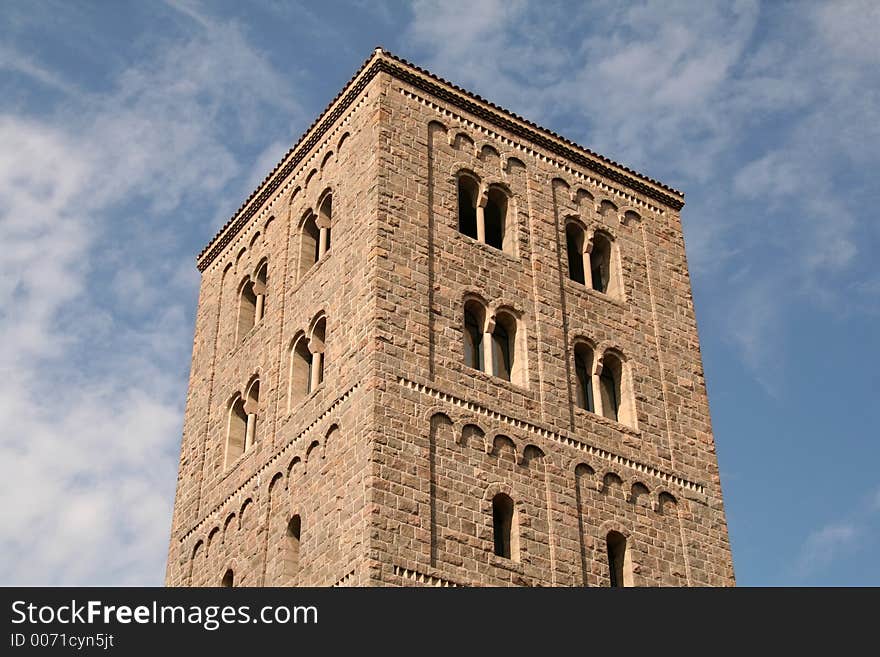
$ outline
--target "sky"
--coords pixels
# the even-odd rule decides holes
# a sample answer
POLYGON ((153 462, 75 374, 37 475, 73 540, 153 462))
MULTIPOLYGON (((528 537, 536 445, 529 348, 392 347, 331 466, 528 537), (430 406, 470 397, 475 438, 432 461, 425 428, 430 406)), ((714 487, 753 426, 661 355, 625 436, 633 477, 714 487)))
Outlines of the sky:
POLYGON ((414 2, 63 2, 0 3, 0 418, 0 585, 162 585, 164 576, 199 281, 194 258, 378 45, 620 163, 686 192, 683 222, 737 582, 745 586, 880 585, 880 431, 877 420, 880 348, 879 187, 880 153, 880 2, 831 2, 556 2, 545 0, 414 2))

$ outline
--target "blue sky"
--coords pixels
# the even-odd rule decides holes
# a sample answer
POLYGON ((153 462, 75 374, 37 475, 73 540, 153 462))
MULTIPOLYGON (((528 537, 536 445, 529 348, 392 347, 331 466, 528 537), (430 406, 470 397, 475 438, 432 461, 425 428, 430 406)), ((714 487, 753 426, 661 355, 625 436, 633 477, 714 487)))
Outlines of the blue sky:
POLYGON ((877 411, 880 320, 880 274, 874 257, 880 245, 880 191, 880 2, 682 2, 362 2, 234 2, 6 2, 0 8, 0 354, 0 496, 5 510, 0 530, 0 584, 161 584, 164 573, 198 286, 194 257, 378 44, 569 138, 686 192, 683 219, 736 572, 740 585, 880 585, 880 485, 877 411))

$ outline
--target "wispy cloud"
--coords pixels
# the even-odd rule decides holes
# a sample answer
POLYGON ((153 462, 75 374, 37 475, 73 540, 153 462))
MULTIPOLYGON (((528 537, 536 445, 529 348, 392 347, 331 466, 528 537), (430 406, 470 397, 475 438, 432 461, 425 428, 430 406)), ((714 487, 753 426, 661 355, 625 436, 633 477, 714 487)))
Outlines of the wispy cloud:
MULTIPOLYGON (((203 18, 181 30, 182 37, 156 37, 142 62, 121 71, 101 94, 78 92, 47 116, 36 118, 13 114, 0 115, 0 242, 4 247, 0 276, 0 413, 6 419, 0 446, 0 497, 8 502, 0 539, 0 579, 6 584, 89 584, 160 583, 164 572, 191 333, 190 309, 198 279, 194 271, 192 233, 204 237, 219 207, 228 213, 239 204, 228 185, 246 174, 250 163, 240 163, 234 147, 265 148, 265 139, 278 140, 282 135, 266 133, 263 116, 300 114, 287 82, 243 36, 237 26, 204 18, 192 5, 177 5, 191 18, 203 18)), ((62 79, 17 57, 17 70, 62 89, 68 87, 62 79)))
POLYGON ((876 48, 880 16, 876 2, 850 2, 784 5, 745 0, 727 4, 682 2, 594 3, 589 11, 575 12, 561 3, 520 1, 512 3, 485 2, 467 10, 455 3, 416 3, 406 39, 433 67, 485 95, 629 165, 687 191, 689 200, 683 215, 692 267, 725 288, 727 303, 708 307, 755 374, 781 347, 776 339, 785 335, 786 307, 796 303, 839 312, 843 305, 870 313, 876 299, 828 294, 830 279, 841 281, 865 267, 871 219, 866 216, 877 194, 867 172, 880 166, 880 48, 876 48), (864 180, 857 196, 852 183, 840 186, 842 176, 864 180), (728 283, 750 268, 754 275, 738 286, 728 283))
POLYGON ((851 524, 832 524, 824 527, 810 534, 806 540, 796 563, 797 574, 802 577, 808 575, 832 562, 841 552, 852 548, 859 535, 859 530, 851 524))
POLYGON ((78 90, 76 86, 70 83, 46 68, 31 57, 25 55, 8 46, 0 45, 0 69, 19 74, 59 91, 76 94, 78 90))
POLYGON ((862 495, 853 507, 842 512, 837 519, 811 532, 802 543, 793 568, 793 575, 797 580, 804 581, 820 573, 832 563, 861 550, 873 550, 878 541, 877 532, 878 528, 877 523, 880 512, 880 489, 874 489, 867 496, 862 495))

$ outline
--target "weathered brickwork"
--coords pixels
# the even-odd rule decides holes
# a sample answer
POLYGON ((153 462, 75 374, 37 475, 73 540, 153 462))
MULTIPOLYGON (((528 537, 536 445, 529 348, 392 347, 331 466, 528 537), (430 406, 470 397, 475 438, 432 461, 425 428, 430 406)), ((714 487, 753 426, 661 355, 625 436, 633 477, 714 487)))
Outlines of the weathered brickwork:
POLYGON ((170 585, 237 585, 402 586, 608 586, 611 580, 610 535, 626 538, 625 583, 637 585, 733 585, 734 579, 679 214, 681 194, 565 141, 378 49, 323 115, 200 256, 202 278, 166 582, 170 585), (465 304, 483 308, 487 342, 499 324, 513 329, 510 381, 474 368, 465 349, 465 304), (483 206, 493 192, 506 203, 503 249, 459 231, 459 176, 478 181, 483 206), (585 263, 602 234, 610 247, 613 278, 603 293, 570 278, 567 230, 572 225, 585 235, 585 263), (575 347, 591 354, 587 377, 601 390, 608 372, 617 367, 620 413, 610 416, 579 407, 575 347), (241 326, 242 283, 266 261, 269 272, 254 327, 241 326), (510 557, 499 551, 493 498, 513 500, 510 557), (301 225, 312 215, 327 229, 327 248, 310 243, 301 225), (323 377, 298 369, 295 344, 309 344, 299 357, 323 363, 323 377), (332 217, 326 222, 317 206, 332 193, 332 217), (241 426, 241 457, 232 448, 236 427, 241 426), (230 409, 242 399, 240 426, 230 409), (247 397, 258 379, 258 400, 247 397))

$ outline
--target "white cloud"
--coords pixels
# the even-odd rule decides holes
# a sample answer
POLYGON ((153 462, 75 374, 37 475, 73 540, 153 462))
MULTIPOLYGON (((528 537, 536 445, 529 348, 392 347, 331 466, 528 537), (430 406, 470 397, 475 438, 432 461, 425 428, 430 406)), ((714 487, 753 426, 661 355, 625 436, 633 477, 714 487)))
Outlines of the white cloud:
POLYGON ((74 85, 70 84, 62 78, 51 71, 45 68, 31 58, 24 55, 7 46, 0 45, 0 70, 5 70, 25 76, 51 88, 66 93, 76 93, 77 89, 74 85))
MULTIPOLYGON (((828 294, 829 276, 855 275, 865 263, 863 251, 874 219, 867 215, 872 204, 854 199, 854 188, 870 195, 875 188, 869 174, 880 165, 880 7, 874 2, 845 2, 791 6, 743 0, 727 4, 683 2, 639 3, 598 2, 574 8, 546 2, 482 3, 470 12, 454 4, 417 3, 407 37, 413 48, 425 51, 427 64, 481 93, 592 148, 687 192, 688 203, 683 212, 690 261, 703 277, 713 277, 726 302, 711 307, 755 374, 779 351, 788 305, 805 303, 827 310, 859 302, 828 294), (755 277, 738 286, 727 283, 752 266, 755 277)), ((869 313, 875 299, 866 297, 862 307, 869 313)))
POLYGON ((843 551, 851 549, 861 534, 855 525, 846 523, 828 525, 812 533, 805 542, 796 563, 797 574, 801 576, 807 576, 827 565, 843 551))
MULTIPOLYGON (((0 539, 0 579, 6 584, 159 584, 164 575, 192 326, 188 307, 198 280, 190 244, 181 240, 195 228, 207 235, 207 220, 221 204, 228 214, 241 199, 229 200, 228 184, 245 173, 230 143, 250 143, 282 135, 265 134, 261 118, 272 111, 296 118, 299 112, 286 81, 244 38, 237 27, 202 18, 175 41, 161 36, 152 45, 154 55, 121 72, 106 93, 85 95, 68 87, 64 106, 42 119, 10 114, 0 116, 0 243, 5 247, 0 270, 0 416, 5 418, 0 447, 0 495, 7 503, 0 539)), ((52 79, 36 66, 18 71, 42 83, 52 79)))

